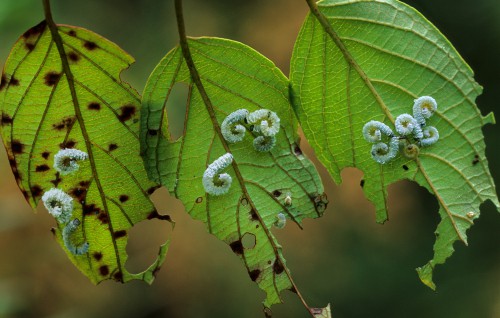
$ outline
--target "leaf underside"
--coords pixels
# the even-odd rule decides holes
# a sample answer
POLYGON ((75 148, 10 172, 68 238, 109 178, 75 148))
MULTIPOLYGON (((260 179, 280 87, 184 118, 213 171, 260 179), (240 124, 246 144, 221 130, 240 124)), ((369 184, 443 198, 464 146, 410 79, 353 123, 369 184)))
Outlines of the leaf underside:
POLYGON ((481 127, 494 121, 492 114, 483 117, 474 103, 482 88, 473 80, 473 72, 443 35, 417 11, 401 2, 390 0, 330 0, 317 3, 320 11, 327 19, 331 33, 312 14, 307 17, 296 42, 291 63, 291 98, 305 135, 321 161, 338 184, 341 180, 340 173, 344 167, 356 167, 364 172, 364 191, 368 199, 375 204, 377 221, 381 223, 387 219, 387 187, 394 182, 404 179, 412 180, 428 189, 438 200, 441 220, 436 231, 433 259, 418 271, 421 280, 433 289, 432 270, 436 264, 442 264, 454 252, 453 243, 458 240, 467 244, 466 231, 478 216, 480 204, 489 199, 499 208, 499 203, 485 154, 485 145, 481 127), (436 127, 441 135, 438 143, 428 148, 422 148, 416 161, 400 156, 383 166, 374 161, 370 154, 371 144, 365 141, 362 134, 363 125, 371 120, 381 121, 394 128, 394 120, 399 114, 412 112, 413 99, 426 95, 433 96, 439 104, 437 113, 429 119, 429 124, 436 127))
POLYGON ((44 192, 52 188, 59 188, 72 196, 74 204, 73 218, 78 218, 82 223, 73 235, 77 240, 89 242, 90 248, 87 254, 76 256, 67 251, 61 238, 62 225, 58 224, 54 232, 57 240, 65 250, 72 262, 94 283, 109 279, 125 282, 138 279, 151 283, 154 279, 153 275, 163 262, 168 248, 168 242, 161 246, 158 258, 146 271, 138 274, 129 273, 125 268, 127 258, 126 247, 129 229, 138 222, 153 218, 170 219, 158 214, 148 196, 157 188, 156 184, 148 180, 139 152, 138 142, 140 101, 138 94, 119 78, 119 73, 133 63, 132 58, 113 43, 85 29, 60 25, 52 32, 44 21, 23 34, 14 46, 6 63, 2 77, 0 97, 1 107, 1 133, 15 178, 27 201, 35 209, 44 192), (63 148, 76 148, 89 154, 89 160, 81 161, 79 170, 70 175, 60 175, 53 167, 55 154, 63 148))
POLYGON ((326 206, 326 199, 323 195, 323 188, 317 172, 312 164, 301 152, 296 132, 298 124, 288 101, 288 80, 269 60, 245 45, 232 41, 214 38, 199 38, 188 41, 195 65, 214 108, 215 121, 220 125, 226 116, 237 109, 246 109, 251 112, 263 108, 276 112, 281 119, 281 127, 275 147, 268 153, 257 152, 253 147, 251 133, 247 131, 245 138, 242 142, 228 145, 234 158, 233 164, 225 170, 233 179, 229 192, 221 196, 213 196, 206 193, 202 185, 202 177, 207 166, 226 152, 223 146, 226 142, 217 131, 208 111, 191 79, 179 47, 168 53, 150 76, 143 95, 143 106, 141 116, 141 151, 150 177, 168 188, 170 192, 182 201, 187 211, 194 219, 204 221, 209 232, 228 244, 244 263, 250 276, 267 294, 265 308, 281 302, 280 293, 286 289, 294 290, 294 285, 282 254, 282 249, 271 231, 278 213, 285 213, 289 223, 301 224, 303 217, 320 217, 326 206), (165 105, 176 82, 188 85, 188 96, 183 136, 176 141, 170 140, 165 105), (284 200, 288 191, 292 198, 292 205, 287 207, 284 200), (247 246, 246 241, 256 241, 247 246))

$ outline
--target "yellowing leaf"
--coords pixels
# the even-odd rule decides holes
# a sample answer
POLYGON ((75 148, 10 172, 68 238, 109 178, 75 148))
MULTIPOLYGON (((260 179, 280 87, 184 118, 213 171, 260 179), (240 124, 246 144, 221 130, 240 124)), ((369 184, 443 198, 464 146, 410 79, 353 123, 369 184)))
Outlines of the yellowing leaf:
MULTIPOLYGON (((152 218, 170 219, 159 215, 149 197, 157 186, 148 180, 139 155, 138 128, 139 123, 140 101, 138 94, 119 78, 119 73, 134 61, 131 57, 114 44, 87 30, 75 27, 50 25, 44 21, 22 35, 13 48, 3 72, 0 98, 1 106, 1 132, 11 166, 19 186, 31 206, 35 208, 45 192, 52 188, 59 188, 72 196, 74 205, 73 218, 79 219, 81 224, 73 234, 74 241, 87 242, 90 247, 88 253, 76 256, 65 249, 72 262, 95 284, 108 278, 123 282, 135 279, 142 279, 149 283, 153 281, 153 275, 164 260, 168 243, 161 247, 157 261, 145 272, 137 274, 129 273, 125 268, 128 231, 135 223, 152 218), (79 161, 80 167, 76 172, 64 175, 54 169, 54 157, 60 150, 66 148, 78 149, 88 154, 88 160, 79 161)), ((65 225, 59 223, 55 233, 59 243, 65 248, 60 234, 65 225)))
POLYGON ((432 270, 436 264, 442 264, 453 252, 453 243, 458 240, 467 243, 466 231, 479 214, 479 205, 489 199, 499 208, 495 185, 490 175, 481 126, 495 121, 492 114, 483 117, 474 103, 482 88, 474 81, 472 71, 444 36, 428 21, 412 8, 398 1, 390 0, 326 0, 318 3, 321 22, 313 15, 307 17, 295 45, 291 66, 291 93, 295 110, 308 140, 336 182, 340 182, 340 171, 346 167, 356 167, 364 171, 364 192, 375 205, 377 222, 384 222, 387 218, 387 187, 398 180, 410 179, 427 188, 439 201, 441 221, 436 232, 437 238, 434 257, 419 273, 423 282, 432 287, 432 270), (435 145, 421 149, 417 159, 409 159, 401 155, 383 165, 373 160, 370 153, 372 145, 363 138, 363 126, 371 120, 381 121, 394 129, 395 118, 402 113, 411 113, 414 100, 421 96, 432 96, 438 101, 438 111, 428 122, 439 130, 440 139, 435 145))

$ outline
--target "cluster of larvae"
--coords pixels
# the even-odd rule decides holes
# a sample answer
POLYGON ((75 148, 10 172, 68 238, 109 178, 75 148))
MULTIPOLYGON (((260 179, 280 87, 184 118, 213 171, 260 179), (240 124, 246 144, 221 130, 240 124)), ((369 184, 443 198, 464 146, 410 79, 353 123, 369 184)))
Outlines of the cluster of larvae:
MULTIPOLYGON (((89 246, 88 242, 77 245, 73 242, 72 235, 80 225, 80 220, 76 218, 72 220, 73 210, 73 198, 62 190, 57 188, 53 188, 43 193, 42 200, 44 205, 48 211, 56 220, 59 224, 63 225, 62 236, 65 247, 74 255, 82 255, 88 252, 89 246)), ((78 161, 86 160, 88 158, 88 154, 82 151, 75 149, 61 149, 54 157, 54 168, 62 175, 66 175, 74 173, 79 169, 78 161)))
POLYGON ((439 132, 435 127, 426 125, 426 119, 428 119, 437 111, 437 104, 434 98, 426 95, 414 100, 413 112, 413 116, 405 113, 398 116, 395 121, 395 125, 396 135, 389 126, 381 122, 372 120, 365 124, 362 132, 365 140, 373 144, 371 151, 372 158, 380 164, 384 164, 394 159, 399 152, 401 150, 406 157, 412 159, 417 157, 421 147, 426 147, 435 144, 439 138, 439 132))
MULTIPOLYGON (((280 119, 275 112, 265 109, 260 109, 251 113, 245 109, 238 109, 227 116, 223 121, 221 125, 221 131, 224 138, 227 142, 232 143, 240 142, 245 138, 247 127, 255 137, 253 143, 254 148, 260 152, 269 152, 274 146, 276 142, 276 135, 280 129, 280 119)), ((203 175, 202 183, 206 192, 212 195, 217 196, 225 194, 228 192, 232 182, 231 176, 227 173, 221 172, 233 162, 233 157, 231 153, 226 153, 217 159, 207 167, 203 175)))

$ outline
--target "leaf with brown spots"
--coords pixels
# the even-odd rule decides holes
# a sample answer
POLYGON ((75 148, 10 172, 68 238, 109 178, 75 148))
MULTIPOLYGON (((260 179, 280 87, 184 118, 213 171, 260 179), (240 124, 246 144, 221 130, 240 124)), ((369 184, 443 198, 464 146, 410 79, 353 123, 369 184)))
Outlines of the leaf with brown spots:
MULTIPOLYGON (((78 218, 82 223, 74 234, 75 238, 90 243, 89 254, 80 256, 67 253, 72 262, 95 283, 109 278, 125 282, 136 279, 152 282, 154 273, 164 260, 168 243, 161 247, 159 256, 155 263, 143 273, 135 274, 129 273, 124 266, 127 260, 126 247, 129 229, 136 224, 147 219, 154 210, 158 218, 169 219, 158 214, 149 198, 149 191, 157 185, 148 180, 139 152, 137 116, 140 108, 140 97, 130 86, 120 80, 119 74, 133 62, 132 58, 113 43, 85 29, 68 26, 51 26, 44 21, 21 36, 15 45, 5 66, 0 95, 1 133, 18 184, 30 205, 35 209, 44 192, 54 187, 60 188, 73 198, 74 205, 73 218, 78 218), (54 156, 61 148, 75 148, 87 153, 90 159, 80 162, 80 169, 73 174, 63 175, 54 170, 54 156)), ((55 233, 59 243, 65 248, 60 236, 63 225, 58 224, 55 233)))
POLYGON ((295 287, 290 271, 286 266, 281 247, 271 231, 278 213, 285 213, 291 226, 296 225, 300 227, 304 218, 315 218, 321 216, 325 208, 326 199, 323 195, 323 187, 315 167, 298 149, 297 122, 288 100, 288 81, 278 68, 263 56, 243 44, 223 39, 202 38, 188 41, 195 61, 206 90, 214 106, 214 122, 207 107, 201 99, 198 90, 194 87, 179 48, 172 50, 160 63, 150 77, 144 92, 142 113, 141 138, 143 156, 150 177, 166 186, 176 197, 180 199, 191 216, 206 223, 209 232, 228 244, 231 249, 242 261, 250 277, 267 295, 263 304, 267 307, 282 302, 281 291, 295 287), (248 130, 242 143, 228 144, 221 136, 219 126, 227 115, 241 107, 251 111, 266 108, 276 112, 282 121, 275 147, 268 153, 257 152, 253 146, 253 136, 248 130), (171 141, 168 130, 165 97, 169 96, 174 85, 180 82, 187 84, 189 88, 184 135, 178 141, 171 141), (234 158, 232 166, 225 170, 233 179, 229 193, 216 197, 206 193, 202 184, 202 177, 208 165, 225 153, 229 149, 234 158), (285 193, 291 193, 294 202, 290 207, 285 204, 285 193), (245 245, 244 236, 255 238, 255 244, 245 245))

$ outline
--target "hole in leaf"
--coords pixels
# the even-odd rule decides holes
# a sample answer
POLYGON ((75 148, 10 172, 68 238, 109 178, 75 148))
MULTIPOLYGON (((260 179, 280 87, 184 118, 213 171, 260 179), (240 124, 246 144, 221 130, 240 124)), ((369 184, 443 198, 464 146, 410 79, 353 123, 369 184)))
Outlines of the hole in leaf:
POLYGON ((143 271, 149 267, 157 258, 160 245, 164 244, 171 235, 172 230, 171 223, 156 219, 143 221, 135 225, 130 229, 128 229, 128 241, 126 249, 129 257, 125 265, 128 270, 133 273, 137 273, 143 271))
POLYGON ((252 249, 255 247, 256 243, 256 236, 253 234, 249 233, 245 233, 242 238, 241 241, 244 249, 252 249))
POLYGON ((167 101, 166 106, 166 111, 168 115, 168 129, 172 140, 175 140, 182 136, 185 124, 184 121, 188 99, 188 94, 189 90, 187 85, 184 83, 176 83, 173 87, 167 101))

